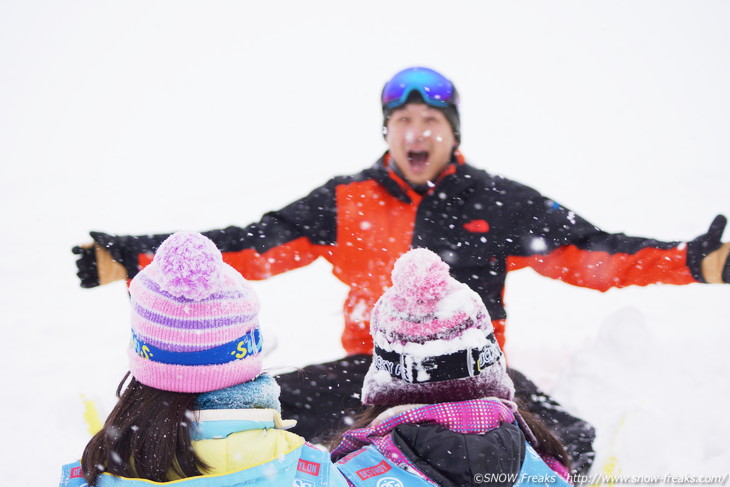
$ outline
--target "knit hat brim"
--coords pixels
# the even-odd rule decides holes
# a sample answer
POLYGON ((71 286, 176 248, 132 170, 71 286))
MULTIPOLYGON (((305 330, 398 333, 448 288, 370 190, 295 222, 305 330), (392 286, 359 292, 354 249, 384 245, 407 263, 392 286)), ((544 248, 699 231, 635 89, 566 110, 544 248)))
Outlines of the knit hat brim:
POLYGON ((488 397, 496 397, 513 401, 514 395, 514 387, 500 358, 500 363, 486 369, 479 375, 437 382, 419 383, 410 383, 394 378, 386 371, 377 369, 374 362, 370 367, 364 380, 362 392, 362 403, 368 405, 377 405, 392 406, 406 403, 430 404, 459 401, 488 397))
POLYGON ((255 379, 262 372, 262 358, 260 354, 251 356, 244 360, 236 360, 225 364, 205 365, 179 365, 156 362, 139 356, 131 347, 128 353, 131 374, 139 381, 148 386, 163 390, 191 393, 207 392, 228 387, 255 379))

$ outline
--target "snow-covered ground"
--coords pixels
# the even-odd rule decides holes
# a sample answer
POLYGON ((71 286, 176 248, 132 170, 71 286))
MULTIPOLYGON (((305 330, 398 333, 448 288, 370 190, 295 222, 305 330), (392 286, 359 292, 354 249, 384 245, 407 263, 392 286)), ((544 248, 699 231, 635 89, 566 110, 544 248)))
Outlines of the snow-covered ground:
MULTIPOLYGON (((730 215, 730 3, 723 1, 401 1, 306 1, 254 2, 126 1, 0 1, 0 306, 5 337, 0 371, 3 486, 55 485, 62 464, 79 456, 89 436, 89 424, 113 407, 115 386, 126 370, 125 348, 128 341, 127 299, 122 282, 88 291, 78 288, 71 246, 86 241, 90 228, 121 234, 243 225, 305 193, 333 175, 354 172, 372 163, 383 149, 378 96, 383 82, 400 68, 420 64, 437 68, 455 80, 462 96, 463 153, 477 165, 531 185, 608 230, 669 240, 688 240, 705 231, 716 212, 730 215)), ((596 473, 661 476, 668 485, 683 475, 726 475, 730 473, 730 417, 724 412, 730 397, 730 286, 659 286, 598 292, 572 287, 523 270, 509 277, 506 297, 510 315, 507 350, 510 360, 575 413, 598 427, 596 473)), ((300 365, 340 357, 341 305, 345 291, 322 261, 255 285, 261 298, 265 339, 279 343, 268 359, 268 367, 300 365)))

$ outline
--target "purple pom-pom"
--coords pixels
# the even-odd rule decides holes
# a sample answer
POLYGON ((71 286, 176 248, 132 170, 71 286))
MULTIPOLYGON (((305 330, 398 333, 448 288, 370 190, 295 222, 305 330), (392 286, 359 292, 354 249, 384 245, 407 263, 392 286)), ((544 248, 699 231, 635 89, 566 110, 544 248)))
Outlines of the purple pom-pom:
POLYGON ((220 276, 223 263, 221 253, 210 239, 198 233, 178 232, 167 238, 161 245, 157 251, 153 262, 159 272, 159 283, 164 290, 174 296, 195 300, 203 300, 219 289, 220 276))
POLYGON ((449 266, 439 258, 439 256, 430 250, 421 248, 412 250, 401 256, 394 265, 392 276, 393 285, 403 297, 409 296, 419 302, 431 302, 441 299, 446 293, 449 281, 449 266))

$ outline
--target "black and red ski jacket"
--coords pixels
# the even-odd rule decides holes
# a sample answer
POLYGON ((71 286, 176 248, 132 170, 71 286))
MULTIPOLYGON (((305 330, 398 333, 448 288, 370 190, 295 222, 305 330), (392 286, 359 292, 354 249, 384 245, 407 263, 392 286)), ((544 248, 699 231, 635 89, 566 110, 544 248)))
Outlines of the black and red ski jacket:
MULTIPOLYGON (((374 166, 355 175, 335 177, 306 196, 277 211, 266 213, 259 222, 243 227, 232 226, 203 233, 214 241, 223 254, 224 260, 248 279, 258 280, 307 265, 321 256, 332 264, 334 275, 350 288, 344 307, 345 326, 341 341, 348 354, 372 352, 372 340, 369 333, 369 314, 375 302, 391 284, 390 274, 396 259, 411 248, 426 247, 439 254, 450 266, 454 278, 467 284, 481 296, 491 316, 500 345, 504 347, 505 310, 503 304, 503 290, 507 272, 529 266, 541 274, 579 286, 605 291, 610 288, 654 283, 685 284, 702 281, 699 269, 700 256, 692 256, 692 245, 606 233, 573 212, 525 185, 487 173, 466 163, 458 152, 433 187, 420 195, 391 168, 387 152, 374 166)), ((94 233, 95 240, 109 249, 113 257, 124 265, 130 278, 151 261, 154 251, 168 235, 120 237, 94 233)))

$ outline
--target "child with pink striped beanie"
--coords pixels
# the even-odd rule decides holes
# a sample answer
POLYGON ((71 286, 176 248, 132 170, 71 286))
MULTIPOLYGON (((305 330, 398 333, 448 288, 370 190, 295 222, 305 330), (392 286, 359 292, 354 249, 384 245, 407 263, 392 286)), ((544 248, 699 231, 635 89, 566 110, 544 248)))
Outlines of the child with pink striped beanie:
POLYGON ((183 392, 205 392, 220 389, 254 379, 261 373, 261 336, 258 322, 259 302, 250 285, 238 272, 222 261, 222 255, 211 240, 195 233, 177 233, 165 240, 158 249, 153 262, 134 277, 129 288, 132 307, 132 340, 129 352, 130 370, 133 376, 142 383, 159 389, 183 392))
MULTIPOLYGON (((137 274, 130 284, 132 335, 128 353, 132 378, 102 428, 87 444, 81 460, 63 467, 61 487, 132 487, 140 485, 139 479, 162 484, 173 481, 177 485, 204 485, 213 487, 310 485, 314 486, 345 486, 344 478, 332 464, 327 453, 305 442, 303 438, 286 430, 296 422, 281 419, 279 398, 280 388, 273 378, 262 372, 262 340, 258 322, 259 302, 252 288, 240 274, 223 262, 222 255, 213 242, 201 234, 180 232, 170 236, 159 247, 152 263, 137 274)), ((127 377, 117 389, 122 390, 127 377)))

